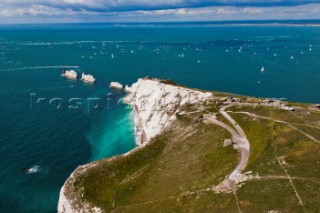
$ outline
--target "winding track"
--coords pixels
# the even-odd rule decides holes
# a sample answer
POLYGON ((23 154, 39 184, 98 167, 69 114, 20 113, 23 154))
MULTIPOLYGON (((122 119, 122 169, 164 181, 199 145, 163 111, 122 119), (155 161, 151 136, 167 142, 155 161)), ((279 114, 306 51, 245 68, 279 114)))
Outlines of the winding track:
POLYGON ((205 116, 206 121, 213 124, 220 126, 230 132, 232 136, 232 139, 235 144, 241 155, 241 157, 240 161, 237 166, 222 183, 214 187, 212 187, 213 190, 218 192, 234 190, 236 184, 240 182, 241 180, 241 173, 245 168, 247 164, 249 159, 250 149, 250 145, 248 140, 243 130, 242 129, 235 121, 225 110, 226 108, 230 106, 231 105, 226 105, 228 106, 225 106, 220 109, 220 113, 233 125, 234 129, 232 128, 228 125, 216 119, 214 116, 208 115, 205 116))

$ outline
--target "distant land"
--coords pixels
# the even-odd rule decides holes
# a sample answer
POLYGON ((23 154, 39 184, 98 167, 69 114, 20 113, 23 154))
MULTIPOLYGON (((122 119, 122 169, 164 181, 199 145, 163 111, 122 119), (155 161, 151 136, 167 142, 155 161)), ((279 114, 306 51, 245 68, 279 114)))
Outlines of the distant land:
MULTIPOLYGON (((146 24, 147 25, 177 25, 304 25, 320 25, 320 20, 229 20, 225 21, 192 21, 172 22, 123 22, 123 24, 134 25, 146 24)), ((110 23, 111 24, 119 24, 117 23, 110 23)), ((104 24, 108 24, 108 23, 104 23, 104 24)))
MULTIPOLYGON (((282 25, 280 26, 286 25, 291 26, 289 25, 298 26, 319 26, 320 24, 320 19, 305 19, 303 20, 237 20, 215 21, 188 21, 174 22, 176 21, 170 22, 99 22, 67 23, 63 23, 33 24, 32 23, 28 24, 10 24, 10 26, 26 26, 30 25, 34 26, 38 26, 45 25, 43 26, 52 25, 79 25, 77 24, 86 25, 90 25, 94 24, 101 25, 133 25, 131 26, 138 25, 196 25, 245 25, 243 26, 252 25, 258 25, 256 26, 263 25, 261 26, 268 25, 282 25)), ((2 26, 8 26, 8 24, 0 24, 0 28, 2 26)))

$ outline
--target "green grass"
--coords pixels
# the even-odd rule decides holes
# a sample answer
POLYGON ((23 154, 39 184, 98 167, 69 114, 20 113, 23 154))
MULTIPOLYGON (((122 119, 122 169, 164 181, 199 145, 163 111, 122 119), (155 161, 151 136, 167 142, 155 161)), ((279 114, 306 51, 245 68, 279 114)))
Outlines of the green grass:
MULTIPOLYGON (((277 123, 271 120, 259 119, 255 119, 247 115, 241 114, 232 114, 232 116, 244 130, 250 142, 251 149, 249 163, 246 170, 258 174, 263 177, 272 176, 280 176, 285 177, 286 173, 278 162, 277 158, 279 157, 284 160, 283 165, 289 175, 293 178, 293 182, 305 205, 306 212, 318 212, 320 209, 319 195, 316 191, 320 184, 320 145, 305 136, 298 131, 284 124, 277 123)), ((265 179, 248 181, 237 192, 240 206, 242 211, 247 212, 266 212, 272 210, 284 212, 302 212, 304 211, 298 200, 288 179, 267 178, 265 179)), ((304 127, 312 131, 317 131, 312 128, 304 127)), ((282 113, 282 120, 284 116, 282 113)))
POLYGON ((164 135, 155 139, 156 142, 151 143, 144 148, 139 150, 134 154, 123 157, 116 157, 114 160, 110 161, 106 159, 99 162, 97 166, 90 168, 87 172, 83 173, 79 172, 72 186, 69 185, 75 193, 74 196, 80 192, 83 193, 83 198, 79 198, 79 201, 85 200, 90 203, 94 204, 108 211, 111 210, 114 198, 116 195, 118 203, 125 203, 127 196, 122 196, 122 194, 126 194, 130 196, 136 189, 136 188, 146 180, 147 176, 140 177, 137 182, 129 188, 118 187, 120 181, 136 172, 148 163, 146 170, 148 171, 151 167, 152 161, 156 160, 156 159, 164 149, 166 137, 164 135), (85 190, 81 190, 83 186, 85 190))
MULTIPOLYGON (((289 160, 294 161, 298 155, 303 157, 305 159, 311 156, 313 152, 318 153, 320 145, 316 143, 299 132, 285 124, 282 124, 269 120, 254 118, 250 116, 242 114, 232 114, 232 116, 244 130, 250 142, 250 156, 248 165, 246 170, 260 171, 259 167, 266 169, 276 163, 275 162, 275 146, 277 146, 277 150, 279 156, 285 156, 289 160)), ((297 125, 296 127, 303 130, 308 130, 312 133, 313 132, 318 133, 317 129, 305 127, 303 128, 297 125)), ((314 161, 317 157, 320 161, 319 155, 314 154, 314 161)), ((310 163, 311 158, 306 161, 310 163)), ((270 167, 268 171, 273 171, 270 167)))
MULTIPOLYGON (((201 209, 200 202, 199 203, 182 195, 188 192, 200 191, 217 184, 225 178, 232 170, 237 165, 239 154, 230 147, 223 147, 223 140, 230 137, 229 133, 219 127, 212 125, 199 124, 193 127, 186 127, 186 123, 180 122, 173 130, 165 133, 155 138, 150 144, 130 155, 123 157, 117 157, 111 161, 107 160, 99 161, 96 166, 89 169, 84 173, 80 172, 76 173, 76 180, 68 186, 69 197, 77 197, 77 201, 79 205, 85 201, 93 206, 99 206, 107 212, 112 211, 119 211, 130 206, 130 212, 138 212, 145 203, 151 202, 154 209, 163 210, 169 206, 172 209, 180 209, 181 205, 201 209), (77 196, 83 193, 83 198, 77 196)), ((210 199, 203 195, 203 203, 210 199)), ((206 204, 210 206, 210 201, 206 204)))
POLYGON ((232 116, 235 120, 242 128, 244 130, 247 137, 250 143, 250 155, 248 164, 245 171, 254 171, 260 174, 277 173, 280 169, 273 160, 275 159, 274 152, 274 146, 273 142, 276 138, 276 131, 278 127, 276 123, 264 120, 258 120, 246 115, 240 114, 232 114, 232 116))
POLYGON ((131 205, 119 207, 116 212, 128 212, 132 213, 151 212, 178 212, 176 213, 184 212, 182 213, 188 212, 192 213, 197 212, 215 212, 219 213, 232 212, 237 212, 237 208, 235 199, 232 194, 216 194, 212 192, 200 192, 202 193, 197 193, 183 196, 159 200, 155 202, 151 203, 143 203, 135 205, 131 205))
POLYGON ((319 179, 315 181, 311 180, 293 180, 294 183, 304 204, 306 212, 320 212, 320 195, 319 191, 320 185, 319 179))
MULTIPOLYGON (((282 212, 303 212, 290 181, 286 178, 287 172, 293 179, 293 183, 302 199, 306 212, 320 212, 320 196, 318 192, 320 185, 320 145, 288 125, 265 119, 256 118, 243 114, 229 113, 244 131, 250 143, 250 155, 248 164, 245 170, 259 175, 263 179, 253 179, 242 184, 236 191, 238 203, 233 193, 226 193, 216 194, 206 189, 219 183, 235 168, 239 160, 239 153, 230 147, 223 147, 223 140, 230 137, 230 133, 220 127, 199 123, 200 112, 183 115, 177 115, 178 119, 173 127, 157 137, 144 147, 127 156, 121 156, 96 162, 95 166, 91 166, 84 172, 79 168, 75 174, 75 178, 70 180, 66 185, 67 197, 73 200, 73 205, 82 208, 84 203, 102 208, 106 212, 238 212, 237 203, 242 212, 267 212, 272 210, 282 212), (282 166, 277 161, 281 158, 282 166)), ((227 109, 235 111, 245 111, 271 118, 304 125, 295 125, 295 127, 319 139, 320 134, 318 130, 309 126, 316 126, 320 118, 320 114, 315 112, 310 114, 275 110, 271 110, 261 106, 253 108, 249 106, 241 107, 234 106, 227 109)), ((219 114, 218 119, 230 125, 230 123, 219 114)), ((186 110, 190 110, 193 106, 185 106, 186 110)))
POLYGON ((298 200, 288 180, 275 180, 272 179, 268 180, 258 180, 250 181, 245 184, 241 188, 237 190, 237 197, 238 195, 240 209, 244 212, 267 212, 271 210, 281 212, 303 212, 303 209, 298 200))
POLYGON ((264 106, 233 106, 227 109, 237 112, 238 111, 243 111, 252 113, 261 116, 268 117, 273 119, 277 119, 283 121, 292 123, 296 123, 310 125, 317 125, 320 129, 320 112, 303 110, 291 111, 280 110, 277 108, 268 107, 264 106))
POLYGON ((218 120, 226 124, 230 127, 236 131, 236 130, 231 122, 222 115, 223 114, 217 113, 216 116, 217 120, 218 120))

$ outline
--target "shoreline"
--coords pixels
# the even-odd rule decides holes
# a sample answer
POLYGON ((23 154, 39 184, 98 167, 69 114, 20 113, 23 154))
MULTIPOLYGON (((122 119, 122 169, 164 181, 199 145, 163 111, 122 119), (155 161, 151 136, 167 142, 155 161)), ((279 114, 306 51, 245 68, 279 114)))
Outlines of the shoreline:
MULTIPOLYGON (((166 92, 170 91, 175 95, 174 91, 185 92, 189 95, 192 94, 196 97, 203 95, 203 99, 198 99, 207 101, 211 98, 204 94, 210 93, 195 89, 191 89, 178 85, 174 85, 162 83, 157 79, 151 79, 146 78, 142 79, 139 79, 138 82, 133 84, 127 91, 127 95, 122 101, 132 107, 130 114, 134 127, 135 140, 137 146, 131 150, 123 154, 91 162, 87 164, 79 166, 73 171, 65 182, 60 191, 58 206, 58 212, 62 213, 75 212, 80 212, 76 209, 73 209, 72 203, 75 202, 69 199, 65 193, 66 188, 71 187, 71 192, 72 190, 73 183, 78 175, 83 173, 89 168, 95 167, 100 161, 109 162, 119 158, 126 157, 134 154, 146 146, 150 144, 150 140, 157 135, 162 133, 170 124, 170 117, 161 115, 163 116, 153 118, 153 113, 160 115, 162 114, 157 111, 140 111, 137 106, 142 97, 144 97, 144 92, 153 98, 148 92, 146 88, 151 88, 151 94, 155 93, 161 96, 154 96, 157 97, 162 97, 166 92), (149 131, 154 127, 146 125, 146 121, 152 121, 152 119, 156 119, 158 121, 157 125, 161 127, 156 131, 149 131), (160 88, 160 93, 153 89, 157 87, 160 88), (166 121, 164 125, 161 124, 161 120, 165 119, 166 121), (152 114, 152 118, 148 117, 152 114)), ((241 173, 244 171, 249 158, 250 146, 249 142, 246 138, 244 131, 234 123, 234 127, 236 128, 238 133, 234 137, 235 141, 238 141, 238 148, 241 153, 241 160, 235 169, 231 171, 231 172, 225 180, 218 185, 212 186, 211 190, 218 192, 228 192, 236 189, 237 184, 247 180, 246 174, 241 173)), ((250 105, 250 103, 234 102, 228 100, 223 103, 220 112, 226 114, 226 118, 228 119, 228 114, 224 111, 228 106, 237 105, 250 105)), ((92 209, 87 203, 81 203, 82 208, 88 208, 94 212, 100 212, 100 209, 96 208, 92 209)), ((218 101, 221 97, 214 95, 212 99, 218 101)), ((175 113, 181 114, 187 112, 177 110, 175 113)), ((255 106, 269 106, 262 104, 254 103, 255 106)), ((250 100, 250 97, 246 96, 239 96, 241 97, 250 100)), ((224 93, 217 93, 221 95, 227 95, 224 93)), ((155 106, 151 104, 152 105, 146 105, 147 107, 155 106)), ((232 117, 230 121, 235 122, 232 117)), ((217 92, 212 92, 211 96, 217 92)), ((280 103, 286 105, 279 101, 279 107, 280 103)), ((268 100, 266 99, 261 99, 262 100, 268 100)))
MULTIPOLYGON (((60 192, 57 209, 59 213, 72 212, 77 212, 77 210, 73 209, 71 204, 69 200, 65 195, 66 185, 70 181, 74 180, 75 174, 84 170, 88 167, 95 166, 96 163, 102 160, 112 161, 113 159, 118 158, 125 157, 133 154, 146 146, 150 144, 150 140, 162 132, 166 127, 170 126, 170 122, 166 122, 157 130, 160 132, 149 132, 149 139, 146 132, 146 131, 143 126, 143 121, 138 117, 139 111, 136 105, 132 100, 136 99, 137 91, 140 87, 139 83, 144 81, 148 81, 157 84, 155 85, 160 85, 160 89, 163 89, 162 84, 166 85, 170 88, 174 88, 186 92, 187 94, 191 94, 195 95, 194 93, 198 94, 203 94, 204 100, 208 92, 203 92, 199 90, 191 89, 177 85, 165 84, 161 82, 160 83, 161 79, 155 79, 146 77, 148 78, 140 79, 130 87, 126 87, 127 96, 121 101, 132 107, 132 111, 134 125, 136 145, 138 145, 135 148, 123 154, 91 162, 87 164, 80 165, 72 172, 63 185, 60 192), (129 97, 131 95, 134 97, 129 97)), ((97 208, 95 212, 100 212, 97 208)), ((168 116, 165 118, 171 120, 168 116)), ((150 113, 154 113, 151 110, 150 113)), ((158 94, 161 96, 163 94, 158 94)))

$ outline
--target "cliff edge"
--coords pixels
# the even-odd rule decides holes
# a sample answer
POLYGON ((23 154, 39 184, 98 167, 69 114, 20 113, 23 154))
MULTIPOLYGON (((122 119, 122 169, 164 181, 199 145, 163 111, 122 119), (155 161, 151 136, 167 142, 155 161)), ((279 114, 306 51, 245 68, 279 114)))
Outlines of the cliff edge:
MULTIPOLYGON (((138 81, 130 86, 126 86, 125 90, 128 94, 124 100, 125 103, 130 105, 134 113, 134 117, 136 144, 138 145, 137 149, 141 148, 150 142, 151 139, 160 134, 167 128, 169 128, 177 118, 176 115, 188 113, 187 112, 186 106, 193 106, 196 111, 198 105, 213 99, 213 94, 208 92, 203 92, 186 88, 175 84, 171 81, 151 78, 145 78, 138 79, 138 81)), ((101 212, 100 208, 91 206, 84 201, 79 201, 74 195, 74 190, 72 193, 72 186, 76 183, 76 179, 81 173, 81 175, 85 174, 87 170, 94 168, 98 164, 106 160, 95 162, 83 166, 79 166, 69 177, 62 188, 61 188, 58 205, 58 213, 93 212, 101 212)), ((130 152, 116 157, 117 158, 129 155, 135 153, 136 149, 130 152)), ((114 158, 109 158, 108 162, 114 158)), ((79 190, 77 193, 79 196, 79 190)))
POLYGON ((308 104, 290 103, 290 107, 294 107, 295 111, 287 110, 284 102, 265 99, 259 99, 216 92, 209 93, 183 87, 167 80, 144 78, 124 89, 129 93, 123 101, 131 106, 134 114, 137 148, 125 154, 100 160, 77 168, 70 176, 61 189, 58 209, 59 213, 80 212, 211 212, 282 212, 314 212, 320 208, 318 192, 319 184, 320 122, 320 113, 318 109, 312 108, 308 104))
POLYGON ((132 106, 134 113, 135 129, 136 141, 137 145, 142 145, 161 132, 170 125, 176 118, 176 113, 187 113, 180 107, 187 105, 195 105, 200 104, 208 100, 214 99, 212 93, 206 92, 202 92, 185 88, 174 84, 168 84, 168 81, 157 79, 147 78, 139 79, 139 80, 130 87, 127 86, 124 90, 130 94, 123 100, 132 106))

